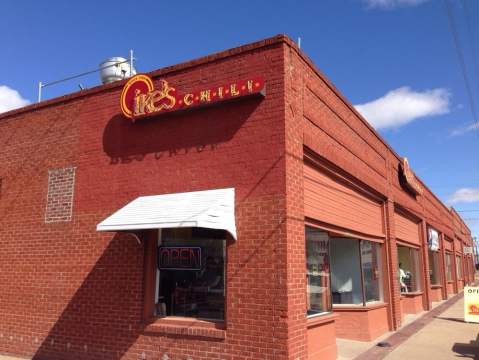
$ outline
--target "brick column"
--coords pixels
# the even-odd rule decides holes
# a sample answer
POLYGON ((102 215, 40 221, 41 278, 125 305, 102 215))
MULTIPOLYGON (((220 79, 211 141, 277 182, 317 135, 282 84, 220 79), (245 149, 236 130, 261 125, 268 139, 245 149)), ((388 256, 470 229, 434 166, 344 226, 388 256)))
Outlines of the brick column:
POLYGON ((440 260, 441 267, 440 272, 441 276, 442 288, 442 296, 445 301, 448 298, 447 283, 446 269, 445 254, 445 243, 444 234, 440 232, 439 240, 440 244, 441 262, 440 260))
POLYGON ((464 253, 464 244, 461 238, 461 267, 463 282, 463 288, 465 285, 467 280, 466 279, 466 274, 467 274, 465 270, 465 257, 466 257, 464 253))
POLYGON ((303 129, 302 125, 303 115, 303 74, 304 70, 302 62, 291 50, 285 48, 285 129, 286 133, 285 144, 285 170, 286 210, 284 254, 285 266, 283 280, 286 287, 286 303, 285 316, 287 320, 286 336, 288 353, 285 359, 292 360, 304 360, 308 358, 307 347, 307 328, 306 321, 307 299, 305 242, 304 221, 303 162, 303 129))
POLYGON ((421 236, 422 244, 421 248, 423 271, 423 304, 425 309, 429 311, 432 307, 432 303, 430 297, 430 291, 431 291, 430 287, 429 264, 428 253, 429 249, 428 245, 427 226, 426 222, 423 219, 420 224, 421 236))
POLYGON ((467 283, 468 285, 469 279, 469 275, 468 262, 467 255, 464 254, 464 252, 461 256, 462 260, 462 267, 464 283, 463 285, 466 286, 467 283))
POLYGON ((455 293, 457 294, 458 292, 458 282, 459 280, 457 274, 456 254, 456 247, 455 242, 456 244, 456 240, 454 237, 452 244, 453 250, 452 248, 453 254, 453 260, 451 265, 453 268, 453 288, 455 293))
POLYGON ((401 324, 401 320, 400 289, 399 280, 397 275, 398 273, 398 259, 397 244, 395 235, 394 212, 394 203, 392 200, 388 199, 386 203, 386 220, 387 228, 386 249, 388 257, 388 275, 390 279, 390 285, 389 300, 392 311, 392 330, 395 330, 399 328, 401 324))
POLYGON ((475 281, 475 259, 470 254, 469 257, 469 271, 470 281, 471 283, 475 281))
POLYGON ((467 255, 465 265, 466 263, 467 269, 468 283, 470 284, 474 282, 475 278, 474 276, 475 274, 475 259, 473 255, 467 255))
POLYGON ((468 272, 469 272, 467 268, 467 259, 466 254, 465 256, 463 252, 463 254, 461 254, 462 264, 463 278, 464 280, 463 287, 464 285, 465 287, 469 280, 469 276, 468 272))

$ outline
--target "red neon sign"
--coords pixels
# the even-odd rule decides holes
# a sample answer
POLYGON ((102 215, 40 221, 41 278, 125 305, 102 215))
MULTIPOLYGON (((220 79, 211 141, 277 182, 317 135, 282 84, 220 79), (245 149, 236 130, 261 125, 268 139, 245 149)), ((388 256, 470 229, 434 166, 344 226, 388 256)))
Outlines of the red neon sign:
POLYGON ((124 115, 134 121, 145 116, 175 111, 213 104, 215 103, 253 95, 265 96, 265 80, 261 77, 252 77, 245 79, 208 87, 194 91, 181 93, 177 88, 171 85, 164 79, 159 80, 157 88, 155 88, 152 80, 146 75, 140 74, 131 78, 124 86, 121 96, 121 108, 124 115))
POLYGON ((410 168, 409 165, 407 158, 403 158, 402 160, 401 167, 402 174, 403 176, 404 184, 407 188, 410 191, 415 195, 421 195, 423 194, 423 190, 421 186, 417 180, 414 174, 410 168))
POLYGON ((167 247, 163 246, 158 248, 158 266, 160 270, 201 270, 201 247, 167 247))

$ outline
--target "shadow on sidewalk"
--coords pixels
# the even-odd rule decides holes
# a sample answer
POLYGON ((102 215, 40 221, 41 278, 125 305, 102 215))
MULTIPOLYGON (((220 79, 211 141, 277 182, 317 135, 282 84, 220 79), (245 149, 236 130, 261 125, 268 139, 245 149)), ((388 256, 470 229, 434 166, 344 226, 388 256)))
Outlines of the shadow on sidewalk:
POLYGON ((452 348, 453 351, 457 354, 463 357, 470 358, 477 360, 479 360, 479 336, 478 334, 475 340, 471 340, 468 344, 464 343, 455 343, 452 348))
POLYGON ((436 319, 452 321, 461 323, 465 324, 474 325, 478 325, 474 323, 469 323, 464 321, 463 319, 450 317, 445 317, 435 316, 434 318, 436 319))

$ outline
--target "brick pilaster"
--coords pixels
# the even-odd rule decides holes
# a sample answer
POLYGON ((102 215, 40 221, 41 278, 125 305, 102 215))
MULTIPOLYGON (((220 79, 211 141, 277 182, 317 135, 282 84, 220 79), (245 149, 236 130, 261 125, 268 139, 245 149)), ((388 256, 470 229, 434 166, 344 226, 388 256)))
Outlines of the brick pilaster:
POLYGON ((457 294, 458 292, 458 282, 459 280, 457 272, 456 255, 456 239, 454 239, 452 243, 453 251, 453 258, 452 265, 450 265, 454 268, 452 269, 453 275, 453 288, 455 293, 457 294))
POLYGON ((400 292, 399 280, 397 275, 398 271, 398 256, 396 239, 395 235, 394 212, 394 203, 391 199, 386 202, 386 214, 387 232, 386 247, 388 262, 388 276, 390 276, 390 290, 389 294, 392 311, 392 325, 394 331, 399 328, 401 324, 401 315, 400 292))
POLYGON ((285 91, 285 153, 286 217, 286 235, 284 251, 286 255, 285 284, 287 291, 287 343, 288 353, 286 358, 292 360, 302 360, 307 358, 306 295, 306 267, 304 223, 303 163, 303 129, 302 125, 303 113, 303 81, 304 65, 291 49, 285 49, 284 57, 285 75, 284 79, 285 91))
POLYGON ((441 277, 442 289, 442 296, 445 301, 448 298, 447 283, 446 265, 445 258, 445 241, 444 234, 440 233, 439 239, 440 243, 440 249, 441 259, 440 263, 441 265, 440 273, 442 278, 441 277))
POLYGON ((428 248, 427 225, 425 221, 426 220, 422 220, 420 224, 422 244, 421 249, 422 260, 423 270, 423 288, 424 292, 423 299, 423 303, 425 310, 430 310, 432 307, 430 292, 431 292, 430 285, 429 267, 428 248))

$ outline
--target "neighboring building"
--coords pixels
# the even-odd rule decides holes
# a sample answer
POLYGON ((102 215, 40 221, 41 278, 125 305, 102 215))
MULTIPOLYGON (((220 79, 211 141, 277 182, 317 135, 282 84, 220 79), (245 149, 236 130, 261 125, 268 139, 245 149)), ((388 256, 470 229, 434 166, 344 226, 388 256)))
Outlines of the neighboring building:
POLYGON ((359 114, 289 38, 279 36, 159 70, 149 74, 60 97, 0 115, 0 258, 0 352, 43 359, 332 359, 336 357, 336 337, 368 341, 400 326, 405 315, 431 309, 432 303, 456 293, 473 279, 473 255, 465 255, 462 248, 473 246, 470 231, 456 212, 446 207, 411 171, 408 165, 359 114))

